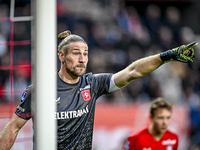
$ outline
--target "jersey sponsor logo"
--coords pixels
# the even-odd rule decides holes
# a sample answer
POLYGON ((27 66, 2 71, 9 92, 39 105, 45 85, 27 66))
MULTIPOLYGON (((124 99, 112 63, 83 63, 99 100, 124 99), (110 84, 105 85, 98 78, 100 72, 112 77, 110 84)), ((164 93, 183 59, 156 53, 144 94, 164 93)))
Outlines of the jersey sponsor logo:
POLYGON ((81 92, 82 96, 85 101, 89 101, 91 98, 90 94, 90 90, 88 89, 83 90, 81 92))
POLYGON ((176 144, 177 141, 176 140, 172 140, 168 139, 169 140, 164 140, 162 143, 162 145, 172 145, 176 144))
POLYGON ((55 119, 68 119, 81 117, 83 115, 88 113, 89 111, 88 106, 88 104, 85 108, 74 111, 67 111, 59 112, 55 112, 55 119))
POLYGON ((25 91, 22 95, 21 100, 22 103, 24 101, 26 96, 26 92, 25 91))

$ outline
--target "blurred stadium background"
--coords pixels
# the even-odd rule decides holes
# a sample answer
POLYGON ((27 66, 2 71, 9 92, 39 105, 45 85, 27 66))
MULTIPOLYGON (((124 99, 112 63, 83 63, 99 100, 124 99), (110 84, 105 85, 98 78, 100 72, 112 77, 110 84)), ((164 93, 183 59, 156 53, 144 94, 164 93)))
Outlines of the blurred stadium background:
MULTIPOLYGON (((99 73, 104 72, 110 72, 114 73, 124 68, 133 61, 146 56, 164 51, 171 48, 194 41, 200 42, 200 0, 90 0, 57 0, 57 34, 67 29, 73 33, 82 36, 87 42, 89 46, 89 62, 87 72, 99 73)), ((170 129, 177 133, 180 138, 179 150, 200 150, 200 75, 199 71, 200 67, 200 46, 195 47, 196 57, 194 63, 190 64, 179 63, 173 62, 166 64, 152 73, 140 79, 135 80, 129 85, 109 95, 103 96, 97 100, 95 120, 93 150, 119 150, 127 136, 132 132, 149 124, 148 115, 149 104, 151 100, 159 96, 163 97, 174 105, 173 115, 170 129)), ((22 93, 31 82, 31 0, 0 0, 0 132, 11 117, 13 113, 20 101, 22 93)), ((12 150, 24 150, 31 149, 32 145, 32 124, 30 120, 20 132, 12 150)), ((60 64, 58 60, 58 69, 60 64)))

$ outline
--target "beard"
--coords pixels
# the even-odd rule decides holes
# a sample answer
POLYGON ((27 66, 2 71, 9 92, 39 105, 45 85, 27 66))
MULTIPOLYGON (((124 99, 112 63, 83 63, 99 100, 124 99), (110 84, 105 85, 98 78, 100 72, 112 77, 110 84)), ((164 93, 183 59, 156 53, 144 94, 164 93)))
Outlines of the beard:
POLYGON ((65 67, 67 72, 73 76, 78 77, 79 77, 83 76, 86 72, 86 66, 83 64, 78 65, 71 67, 71 68, 67 66, 67 63, 65 63, 65 67), (83 68, 78 68, 81 67, 83 68))

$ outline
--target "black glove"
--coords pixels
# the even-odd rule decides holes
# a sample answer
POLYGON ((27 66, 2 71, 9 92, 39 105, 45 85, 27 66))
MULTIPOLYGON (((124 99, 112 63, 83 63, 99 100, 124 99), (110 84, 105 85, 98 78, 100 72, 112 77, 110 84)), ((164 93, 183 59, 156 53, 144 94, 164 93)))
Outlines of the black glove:
POLYGON ((175 48, 171 50, 169 50, 160 54, 160 57, 163 62, 172 61, 178 61, 187 63, 192 62, 193 62, 193 57, 194 59, 195 55, 193 48, 197 46, 198 44, 197 42, 193 42, 187 45, 183 45, 179 47, 175 48))

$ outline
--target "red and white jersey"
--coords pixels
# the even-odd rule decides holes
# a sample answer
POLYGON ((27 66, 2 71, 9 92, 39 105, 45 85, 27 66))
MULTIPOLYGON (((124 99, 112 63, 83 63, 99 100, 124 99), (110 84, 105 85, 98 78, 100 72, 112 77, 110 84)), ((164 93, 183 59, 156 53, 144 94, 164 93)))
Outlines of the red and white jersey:
POLYGON ((168 130, 165 132, 163 136, 159 141, 155 140, 149 132, 147 128, 144 129, 130 135, 125 143, 123 147, 123 150, 177 150, 178 148, 178 137, 177 135, 173 133, 168 130))

